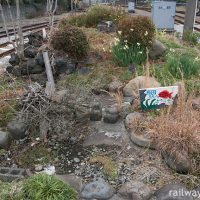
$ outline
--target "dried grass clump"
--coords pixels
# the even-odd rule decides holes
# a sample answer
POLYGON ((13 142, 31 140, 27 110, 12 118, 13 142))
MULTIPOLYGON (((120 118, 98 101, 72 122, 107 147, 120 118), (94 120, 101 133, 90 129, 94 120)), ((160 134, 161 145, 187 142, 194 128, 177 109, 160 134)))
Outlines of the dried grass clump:
POLYGON ((200 112, 193 110, 190 101, 185 102, 187 103, 182 102, 176 107, 169 108, 167 112, 168 113, 164 112, 160 115, 156 117, 148 124, 147 129, 148 131, 156 141, 158 149, 162 152, 175 153, 176 151, 180 152, 184 152, 190 155, 194 153, 198 153, 200 145, 200 125, 199 121, 200 117, 200 112))

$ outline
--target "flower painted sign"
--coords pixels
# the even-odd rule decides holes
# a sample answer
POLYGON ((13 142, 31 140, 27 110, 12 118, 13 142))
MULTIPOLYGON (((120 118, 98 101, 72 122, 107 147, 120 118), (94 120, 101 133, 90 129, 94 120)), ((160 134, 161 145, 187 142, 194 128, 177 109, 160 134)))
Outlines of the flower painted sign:
POLYGON ((170 86, 168 87, 148 88, 139 90, 141 107, 143 109, 159 109, 163 107, 168 106, 173 104, 176 97, 177 97, 178 91, 178 86, 170 86))

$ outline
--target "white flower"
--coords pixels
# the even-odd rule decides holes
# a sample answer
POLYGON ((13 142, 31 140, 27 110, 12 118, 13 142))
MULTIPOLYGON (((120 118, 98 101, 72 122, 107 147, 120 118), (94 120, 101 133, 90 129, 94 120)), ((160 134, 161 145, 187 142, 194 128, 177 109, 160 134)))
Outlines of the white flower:
POLYGON ((148 34, 147 30, 144 35, 147 36, 148 34))
POLYGON ((140 43, 137 43, 138 46, 140 46, 140 43))
POLYGON ((141 54, 144 52, 141 51, 137 53, 141 54))
POLYGON ((104 53, 106 51, 104 47, 103 49, 104 53))
POLYGON ((125 45, 125 48, 128 49, 129 49, 128 45, 125 45))
POLYGON ((172 48, 170 48, 170 52, 174 52, 176 51, 172 48))
POLYGON ((121 35, 122 33, 122 31, 118 31, 118 34, 121 35))
POLYGON ((193 60, 197 61, 200 61, 200 58, 198 56, 193 60))
POLYGON ((126 43, 129 41, 125 40, 123 41, 126 43))
POLYGON ((130 30, 131 31, 133 31, 132 27, 130 30))

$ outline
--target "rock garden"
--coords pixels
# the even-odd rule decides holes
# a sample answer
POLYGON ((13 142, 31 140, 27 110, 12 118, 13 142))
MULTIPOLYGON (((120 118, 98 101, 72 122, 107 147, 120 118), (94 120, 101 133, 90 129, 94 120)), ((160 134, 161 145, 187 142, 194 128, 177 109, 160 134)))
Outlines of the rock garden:
MULTIPOLYGON (((61 20, 52 30, 47 32, 48 37, 44 39, 44 33, 40 32, 30 34, 22 58, 15 53, 11 54, 8 67, 0 76, 0 196, 2 200, 46 200, 85 200, 89 199, 110 200, 190 200, 200 198, 200 151, 200 55, 199 44, 195 43, 190 39, 184 41, 174 34, 170 34, 156 30, 154 24, 148 17, 129 15, 122 8, 96 5, 88 9, 85 13, 71 14, 61 20), (159 109, 153 109, 153 104, 146 104, 145 110, 141 105, 139 89, 160 87, 162 86, 178 86, 178 93, 173 104, 159 109), (55 90, 52 95, 47 95, 46 89, 49 82, 43 53, 45 50, 48 54, 55 85, 55 90)), ((164 99, 170 98, 171 94, 166 92, 159 95, 164 99)))

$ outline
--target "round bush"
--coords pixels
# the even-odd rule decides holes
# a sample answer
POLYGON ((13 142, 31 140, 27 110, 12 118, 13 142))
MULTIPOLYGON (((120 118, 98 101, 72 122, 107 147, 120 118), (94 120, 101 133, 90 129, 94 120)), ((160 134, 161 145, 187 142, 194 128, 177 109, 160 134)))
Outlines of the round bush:
POLYGON ((50 39, 50 43, 52 47, 56 50, 61 51, 67 54, 69 58, 71 58, 77 60, 81 59, 86 56, 89 48, 89 46, 86 35, 84 34, 82 30, 81 30, 77 27, 72 26, 68 25, 64 25, 66 26, 62 26, 55 30, 53 32, 50 39))
POLYGON ((132 17, 128 16, 130 17, 126 17, 119 21, 118 26, 118 35, 120 39, 122 42, 127 41, 130 45, 134 45, 138 43, 144 48, 149 47, 150 47, 154 38, 155 34, 155 26, 154 24, 149 17, 141 16, 132 17))

